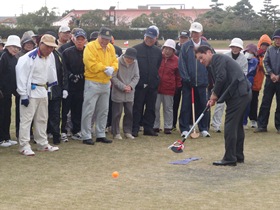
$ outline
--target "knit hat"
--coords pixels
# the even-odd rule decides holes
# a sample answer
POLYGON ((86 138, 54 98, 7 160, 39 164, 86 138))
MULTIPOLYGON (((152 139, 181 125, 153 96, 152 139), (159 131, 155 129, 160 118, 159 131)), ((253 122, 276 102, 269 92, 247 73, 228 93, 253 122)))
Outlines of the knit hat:
POLYGON ((137 54, 137 50, 134 48, 127 48, 126 53, 125 51, 124 57, 127 57, 132 59, 136 59, 137 54))
POLYGON ((273 39, 278 38, 280 38, 280 29, 276 29, 273 34, 273 39))

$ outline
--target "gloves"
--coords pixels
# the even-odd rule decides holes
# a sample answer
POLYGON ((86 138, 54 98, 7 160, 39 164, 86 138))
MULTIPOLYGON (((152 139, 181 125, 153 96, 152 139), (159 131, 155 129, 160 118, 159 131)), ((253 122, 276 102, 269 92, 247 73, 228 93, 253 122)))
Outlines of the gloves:
POLYGON ((104 71, 107 76, 112 76, 114 71, 114 68, 112 67, 106 67, 105 71, 104 71))
POLYGON ((23 106, 28 107, 29 103, 29 101, 28 96, 21 96, 21 105, 25 105, 23 106))
POLYGON ((66 99, 68 96, 68 91, 67 90, 63 90, 62 95, 63 99, 66 99))
POLYGON ((0 91, 0 99, 3 99, 4 97, 4 96, 1 90, 0 91))
POLYGON ((83 74, 77 74, 73 75, 75 74, 71 74, 70 73, 69 78, 72 82, 76 83, 81 79, 83 79, 83 74))

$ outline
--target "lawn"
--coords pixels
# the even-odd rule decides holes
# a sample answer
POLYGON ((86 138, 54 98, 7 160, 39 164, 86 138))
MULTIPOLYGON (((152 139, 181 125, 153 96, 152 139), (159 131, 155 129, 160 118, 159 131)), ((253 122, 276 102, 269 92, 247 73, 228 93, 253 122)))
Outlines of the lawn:
MULTIPOLYGON (((153 210, 157 209, 164 210, 179 210, 183 209, 192 210, 222 210, 226 209, 237 210, 278 210, 280 205, 279 197, 280 191, 280 165, 278 161, 280 157, 280 136, 276 132, 274 125, 275 102, 272 103, 271 115, 267 133, 254 134, 252 128, 245 131, 246 136, 245 143, 245 164, 239 164, 235 167, 222 167, 213 166, 211 162, 222 159, 224 151, 223 133, 216 133, 210 128, 211 138, 186 139, 184 153, 177 154, 168 149, 169 145, 180 138, 180 134, 177 130, 170 135, 166 135, 161 132, 158 137, 151 137, 143 136, 141 132, 139 137, 134 140, 114 140, 112 144, 97 143, 93 146, 85 145, 79 141, 71 140, 67 143, 59 144, 60 150, 52 153, 36 151, 36 144, 31 144, 36 154, 34 157, 26 157, 18 153, 18 147, 0 148, 1 163, 0 168, 1 173, 0 180, 1 191, 0 200, 0 210, 91 210, 95 209, 102 210, 153 210), (202 158, 185 165, 173 165, 169 162, 193 157, 202 158), (119 177, 113 179, 111 175, 115 171, 119 171, 119 177)), ((14 122, 12 122, 12 135, 15 139, 14 122)), ((219 46, 227 46, 229 43, 219 43, 219 46)), ((211 45, 218 44, 218 40, 211 45)), ((111 134, 107 136, 112 139, 111 134)))

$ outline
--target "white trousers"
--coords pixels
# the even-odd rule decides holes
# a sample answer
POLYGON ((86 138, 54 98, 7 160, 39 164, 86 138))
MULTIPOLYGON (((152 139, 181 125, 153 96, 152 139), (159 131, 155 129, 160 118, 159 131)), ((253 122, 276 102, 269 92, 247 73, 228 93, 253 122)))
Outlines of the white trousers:
POLYGON ((47 136, 46 132, 47 128, 48 116, 48 98, 46 97, 44 98, 30 98, 28 107, 23 106, 25 105, 20 105, 20 119, 19 138, 19 142, 20 150, 27 148, 31 148, 30 143, 30 129, 32 121, 33 121, 33 129, 34 139, 36 142, 38 146, 43 146, 47 144, 48 144, 47 136))

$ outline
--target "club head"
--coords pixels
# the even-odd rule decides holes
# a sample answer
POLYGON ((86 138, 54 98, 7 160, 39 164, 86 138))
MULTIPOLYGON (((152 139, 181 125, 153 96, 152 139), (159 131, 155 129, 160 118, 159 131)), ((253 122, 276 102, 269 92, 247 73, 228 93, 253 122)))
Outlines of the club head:
POLYGON ((173 146, 170 148, 173 152, 178 153, 182 153, 183 151, 182 147, 178 146, 180 147, 176 146, 173 146))

